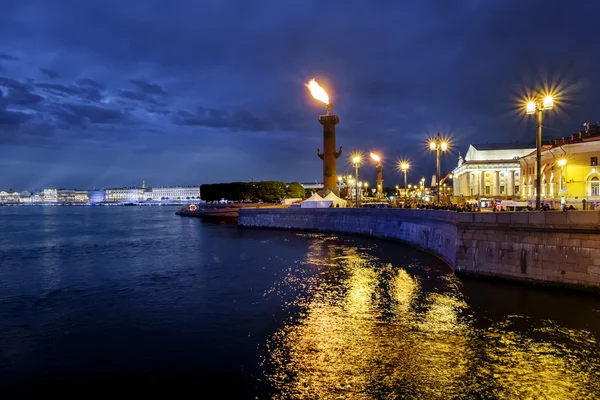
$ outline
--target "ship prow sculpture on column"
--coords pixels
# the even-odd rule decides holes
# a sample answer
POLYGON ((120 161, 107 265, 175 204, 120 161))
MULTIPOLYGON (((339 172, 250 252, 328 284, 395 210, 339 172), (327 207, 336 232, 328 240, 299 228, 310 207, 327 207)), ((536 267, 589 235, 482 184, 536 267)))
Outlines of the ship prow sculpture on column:
POLYGON ((337 170, 336 165, 337 159, 342 155, 342 147, 340 146, 337 152, 336 147, 335 127, 339 122, 339 116, 331 114, 332 109, 332 105, 327 94, 324 89, 319 86, 314 78, 308 83, 306 85, 314 98, 324 103, 327 111, 326 115, 320 115, 318 119, 323 126, 323 152, 317 148, 317 155, 323 162, 323 176, 324 192, 330 191, 338 195, 337 180, 337 170))

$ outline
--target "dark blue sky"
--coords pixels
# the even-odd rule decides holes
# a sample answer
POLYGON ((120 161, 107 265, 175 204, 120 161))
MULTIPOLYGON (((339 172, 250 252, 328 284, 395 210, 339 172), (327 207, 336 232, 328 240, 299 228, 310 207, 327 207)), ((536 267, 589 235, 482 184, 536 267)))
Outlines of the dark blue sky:
MULTIPOLYGON (((316 119, 325 109, 310 98, 304 83, 315 76, 329 91, 340 119, 336 138, 345 151, 337 170, 350 170, 346 159, 352 149, 383 152, 387 186, 400 182, 400 175, 392 171, 398 158, 408 157, 413 163, 412 181, 434 172, 434 158, 425 149, 424 140, 438 131, 452 135, 454 153, 445 157, 445 170, 454 167, 459 150, 464 154, 469 143, 523 141, 534 136, 533 122, 514 113, 514 95, 543 82, 562 82, 568 90, 561 112, 547 120, 546 132, 556 137, 574 133, 587 121, 594 123, 600 119, 600 33, 596 27, 600 8, 597 2, 531 1, 377 1, 245 0, 185 1, 119 0, 3 0, 0 22, 0 188, 27 189, 52 186, 83 188, 140 184, 159 185, 240 180, 321 180, 322 168, 315 149, 322 148, 322 130, 316 119)), ((374 165, 363 171, 374 177, 374 165)))

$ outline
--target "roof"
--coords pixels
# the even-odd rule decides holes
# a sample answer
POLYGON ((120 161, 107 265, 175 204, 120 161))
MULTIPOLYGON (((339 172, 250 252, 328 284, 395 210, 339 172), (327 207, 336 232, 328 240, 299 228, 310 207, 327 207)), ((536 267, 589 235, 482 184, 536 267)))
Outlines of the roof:
POLYGON ((474 144, 470 145, 479 151, 494 150, 505 150, 520 149, 524 149, 535 148, 536 146, 535 142, 516 142, 512 143, 496 143, 474 144))
POLYGON ((514 163, 519 164, 519 159, 512 159, 508 160, 506 159, 502 159, 500 160, 472 160, 464 161, 461 165, 467 165, 488 164, 512 164, 514 163))

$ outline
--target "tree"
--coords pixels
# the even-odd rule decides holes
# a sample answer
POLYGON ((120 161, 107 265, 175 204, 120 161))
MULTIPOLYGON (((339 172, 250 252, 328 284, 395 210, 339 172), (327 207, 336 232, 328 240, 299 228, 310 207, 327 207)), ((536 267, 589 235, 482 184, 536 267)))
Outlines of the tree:
POLYGON ((304 198, 305 196, 305 190, 303 186, 299 183, 297 182, 293 182, 287 187, 286 192, 287 198, 304 198))
POLYGON ((258 199, 267 202, 273 202, 278 201, 284 198, 286 194, 286 188, 285 183, 278 181, 261 181, 256 184, 256 192, 258 199))

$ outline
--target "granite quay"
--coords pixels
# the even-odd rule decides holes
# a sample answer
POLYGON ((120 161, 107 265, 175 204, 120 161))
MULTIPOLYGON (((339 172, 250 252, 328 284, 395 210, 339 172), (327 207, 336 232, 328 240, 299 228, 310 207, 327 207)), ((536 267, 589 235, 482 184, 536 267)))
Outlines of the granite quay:
POLYGON ((238 224, 243 227, 283 229, 319 232, 354 234, 401 241, 432 253, 448 263, 455 273, 507 279, 600 292, 600 215, 599 211, 473 213, 457 213, 449 211, 400 209, 241 209, 238 224))

